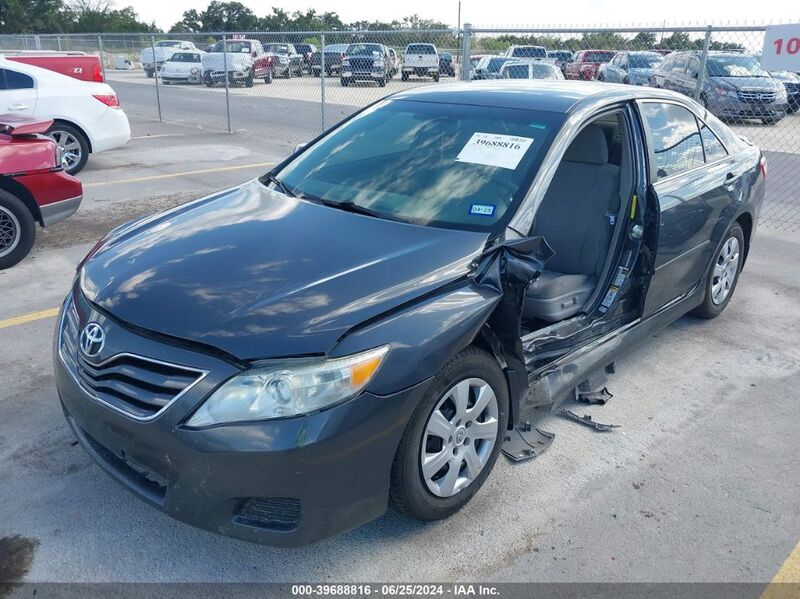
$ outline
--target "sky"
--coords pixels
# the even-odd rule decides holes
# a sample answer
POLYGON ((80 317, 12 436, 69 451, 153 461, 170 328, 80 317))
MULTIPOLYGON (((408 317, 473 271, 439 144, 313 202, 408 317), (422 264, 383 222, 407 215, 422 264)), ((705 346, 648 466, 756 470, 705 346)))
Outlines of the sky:
MULTIPOLYGON (((461 0, 462 23, 468 22, 481 27, 590 26, 613 25, 652 26, 669 25, 724 24, 761 24, 775 22, 797 22, 796 14, 785 0, 761 0, 756 4, 723 0, 671 0, 665 1, 643 0, 565 0, 530 1, 526 0, 461 0)), ((416 13, 421 17, 449 23, 453 26, 457 25, 458 0, 401 0, 389 1, 337 0, 333 2, 322 2, 311 0, 240 0, 259 16, 264 16, 275 6, 291 12, 313 8, 319 12, 336 11, 344 21, 371 20, 392 21, 416 13)), ((165 30, 181 18, 183 11, 193 8, 201 10, 207 6, 207 0, 115 0, 118 7, 132 5, 142 21, 154 22, 165 30)))

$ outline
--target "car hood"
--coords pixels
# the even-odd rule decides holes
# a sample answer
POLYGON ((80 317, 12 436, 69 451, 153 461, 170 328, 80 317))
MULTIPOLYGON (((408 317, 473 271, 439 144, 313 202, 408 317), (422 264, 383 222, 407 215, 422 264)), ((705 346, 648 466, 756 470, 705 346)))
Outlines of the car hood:
POLYGON ((474 258, 484 249, 488 234, 411 225, 348 212, 285 196, 254 181, 115 230, 81 268, 81 287, 87 299, 120 320, 139 328, 214 347, 243 360, 328 353, 350 328, 466 275, 474 258))
POLYGON ((716 84, 723 83, 740 90, 769 91, 776 91, 780 89, 780 84, 774 79, 766 77, 729 77, 713 76, 709 79, 716 84))
POLYGON ((171 62, 167 61, 164 65, 161 70, 162 73, 189 74, 193 68, 202 69, 202 63, 192 62, 171 62))

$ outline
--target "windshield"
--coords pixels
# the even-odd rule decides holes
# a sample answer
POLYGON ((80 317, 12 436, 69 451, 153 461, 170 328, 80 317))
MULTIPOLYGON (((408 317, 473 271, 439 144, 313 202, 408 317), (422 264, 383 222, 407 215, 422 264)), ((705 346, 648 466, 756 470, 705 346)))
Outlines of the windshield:
POLYGON ((382 53, 380 44, 363 44, 351 44, 345 53, 349 56, 370 56, 382 53))
POLYGON ((707 67, 709 76, 725 77, 769 77, 768 73, 761 69, 759 61, 752 56, 738 55, 713 56, 709 55, 707 61, 707 67))
POLYGON ((654 68, 663 61, 663 57, 661 55, 653 53, 654 54, 629 54, 629 68, 640 68, 644 69, 649 68, 654 68))
POLYGON ((186 53, 180 52, 175 54, 170 58, 170 62, 200 63, 201 61, 200 55, 195 53, 186 53))
POLYGON ((569 51, 552 51, 547 53, 547 57, 555 58, 559 60, 567 60, 572 58, 572 53, 569 51))
POLYGON ((613 58, 614 54, 613 52, 600 52, 595 51, 584 53, 583 58, 583 62, 591 62, 602 63, 610 61, 613 58))
POLYGON ((382 102, 362 112, 304 151, 276 175, 289 191, 296 196, 331 203, 350 203, 384 217, 426 225, 480 231, 499 230, 512 216, 528 187, 564 118, 560 113, 421 101, 395 100, 382 102))
POLYGON ((497 73, 501 68, 509 59, 507 58, 489 58, 486 63, 485 70, 491 73, 497 73))
POLYGON ((180 46, 182 42, 178 41, 160 41, 155 43, 156 48, 157 47, 178 47, 180 46))
POLYGON ((324 50, 327 54, 328 52, 335 53, 346 53, 349 44, 334 44, 325 46, 324 50))
POLYGON ((407 47, 406 52, 408 54, 436 54, 434 47, 432 45, 424 44, 412 44, 407 47))
POLYGON ((269 44, 264 47, 266 53, 281 54, 288 54, 289 52, 288 45, 284 44, 269 44))
POLYGON ((547 56, 546 50, 542 47, 528 46, 524 46, 522 47, 518 47, 513 50, 513 57, 526 57, 543 58, 547 56))
POLYGON ((219 41, 213 46, 212 52, 221 53, 224 51, 228 53, 237 53, 250 52, 250 43, 246 42, 230 41, 226 42, 225 48, 223 51, 223 42, 219 41))

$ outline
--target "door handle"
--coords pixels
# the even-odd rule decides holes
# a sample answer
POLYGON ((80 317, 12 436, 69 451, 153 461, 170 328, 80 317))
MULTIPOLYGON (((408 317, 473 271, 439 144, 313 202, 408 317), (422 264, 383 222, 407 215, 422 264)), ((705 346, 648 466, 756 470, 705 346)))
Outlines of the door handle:
POLYGON ((7 110, 17 111, 26 110, 30 107, 29 106, 24 104, 15 104, 8 106, 7 110))
POLYGON ((737 174, 732 173, 728 173, 725 178, 725 182, 723 185, 728 191, 733 190, 735 184, 741 176, 737 174))

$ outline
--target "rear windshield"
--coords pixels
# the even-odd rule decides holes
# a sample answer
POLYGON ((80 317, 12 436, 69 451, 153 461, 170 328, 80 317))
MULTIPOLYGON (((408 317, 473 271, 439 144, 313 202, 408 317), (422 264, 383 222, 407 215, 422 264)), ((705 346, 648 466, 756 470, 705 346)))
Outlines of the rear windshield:
POLYGON ((583 58, 583 62, 594 62, 601 63, 610 61, 614 57, 614 52, 595 52, 588 52, 584 53, 583 58))
POLYGON ((289 50, 288 45, 284 44, 269 44, 264 47, 265 52, 269 53, 278 54, 288 54, 289 50))
POLYGON ((342 53, 346 52, 347 48, 348 48, 349 44, 334 44, 325 46, 324 51, 332 53, 342 53))
POLYGON ((526 46, 524 47, 518 47, 513 50, 513 57, 530 57, 540 58, 548 57, 545 49, 541 47, 526 46))
POLYGON ((546 64, 532 64, 531 66, 532 78, 537 79, 551 79, 558 78, 558 73, 562 72, 552 65, 546 64))
POLYGON ((514 79, 529 79, 529 74, 528 65, 509 65, 505 67, 504 73, 507 78, 514 79))
POLYGON ((178 41, 160 41, 155 43, 156 48, 157 47, 178 47, 180 46, 182 42, 178 41))
POLYGON ((382 47, 378 44, 351 44, 345 53, 349 56, 369 56, 382 54, 382 47))
POLYGON ((180 52, 173 55, 170 59, 171 62, 180 62, 197 63, 201 62, 201 58, 199 54, 195 53, 184 53, 180 52))
POLYGON ((492 73, 497 73, 501 68, 509 59, 507 58, 497 58, 493 57, 488 60, 485 67, 486 71, 492 73))
POLYGON ((411 54, 436 54, 434 46, 426 44, 412 44, 407 47, 406 53, 411 54))
POLYGON ((351 202, 385 217, 425 225, 480 231, 499 231, 512 216, 527 190, 564 118, 560 113, 455 104, 402 100, 382 102, 360 113, 299 155, 277 175, 291 192, 312 201, 351 202))

